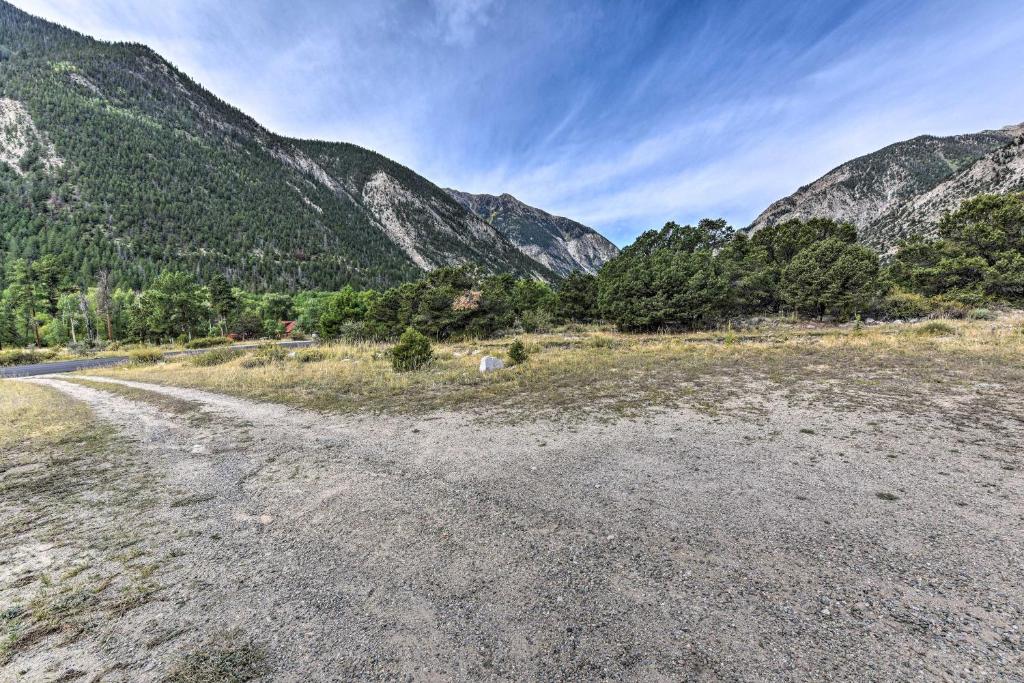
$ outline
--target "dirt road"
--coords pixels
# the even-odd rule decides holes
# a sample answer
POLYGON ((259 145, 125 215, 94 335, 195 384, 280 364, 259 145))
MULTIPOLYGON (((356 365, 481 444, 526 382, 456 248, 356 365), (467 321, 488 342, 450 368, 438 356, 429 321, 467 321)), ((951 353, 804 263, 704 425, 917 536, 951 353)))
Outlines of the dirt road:
MULTIPOLYGON (((145 393, 127 396, 54 378, 34 379, 86 402, 127 437, 134 452, 139 498, 157 502, 115 521, 140 539, 136 551, 150 558, 152 590, 115 619, 103 617, 74 637, 54 635, 18 652, 0 672, 1 680, 51 680, 106 672, 102 680, 162 680, 181 658, 228 644, 257 658, 265 680, 687 680, 1021 679, 1024 668, 1024 489, 1021 476, 1024 427, 1015 409, 993 409, 983 424, 951 423, 948 415, 922 410, 915 417, 807 408, 774 399, 741 417, 681 411, 637 421, 497 424, 480 415, 339 418, 185 389, 121 382, 145 393)), ((17 551, 25 566, 60 559, 32 534, 17 551)), ((91 514, 85 509, 53 523, 71 529, 91 514)), ((0 610, 14 600, 7 589, 0 610)))

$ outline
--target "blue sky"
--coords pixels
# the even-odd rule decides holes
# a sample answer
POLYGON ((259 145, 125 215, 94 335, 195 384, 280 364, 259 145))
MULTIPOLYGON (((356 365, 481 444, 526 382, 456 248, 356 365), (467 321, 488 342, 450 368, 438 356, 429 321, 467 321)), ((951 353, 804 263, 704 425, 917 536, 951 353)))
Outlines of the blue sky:
POLYGON ((746 2, 732 1, 533 2, 526 0, 245 0, 13 0, 21 8, 100 38, 145 42, 211 90, 282 134, 353 142, 380 151, 443 185, 476 192, 509 192, 531 204, 596 227, 620 245, 670 219, 686 223, 710 215, 743 227, 768 204, 848 159, 913 135, 970 132, 1024 121, 1024 15, 1019 0, 746 2))

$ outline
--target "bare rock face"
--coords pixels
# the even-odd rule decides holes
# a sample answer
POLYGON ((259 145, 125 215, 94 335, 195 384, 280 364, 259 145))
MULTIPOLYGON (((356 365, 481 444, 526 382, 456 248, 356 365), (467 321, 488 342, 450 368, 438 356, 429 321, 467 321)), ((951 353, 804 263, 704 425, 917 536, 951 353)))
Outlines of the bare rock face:
POLYGON ((525 254, 561 275, 576 271, 595 273, 605 262, 620 253, 617 247, 593 229, 567 218, 553 215, 524 203, 509 194, 497 196, 482 194, 471 194, 448 188, 446 192, 467 210, 483 219, 503 234, 525 254))
POLYGON ((933 234, 943 214, 956 210, 963 200, 985 193, 999 194, 1024 191, 1024 133, 1009 144, 992 152, 958 173, 951 176, 928 191, 912 198, 895 207, 875 222, 879 231, 903 237, 912 234, 933 234))
POLYGON ((752 233, 762 228, 790 220, 823 217, 854 224, 863 242, 884 251, 890 249, 901 239, 914 233, 932 232, 943 212, 953 210, 964 200, 984 192, 1006 192, 1024 188, 1024 175, 1020 141, 1024 128, 1022 124, 991 131, 947 137, 922 136, 888 146, 878 151, 845 163, 789 196, 774 202, 746 229, 752 233))
POLYGON ((485 356, 480 360, 479 371, 482 373, 488 373, 505 368, 504 363, 500 358, 492 356, 485 356))
POLYGON ((4 97, 0 99, 0 162, 7 164, 16 174, 24 176, 29 166, 39 164, 46 172, 52 172, 63 165, 63 160, 57 154, 52 144, 38 129, 23 103, 17 100, 4 97))

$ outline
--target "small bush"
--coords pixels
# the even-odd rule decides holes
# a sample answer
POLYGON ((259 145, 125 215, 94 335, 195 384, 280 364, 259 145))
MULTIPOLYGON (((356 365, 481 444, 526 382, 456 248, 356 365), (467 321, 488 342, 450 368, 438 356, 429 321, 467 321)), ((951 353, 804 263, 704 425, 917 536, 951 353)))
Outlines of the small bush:
POLYGON ((374 336, 364 321, 347 321, 339 326, 337 334, 338 338, 353 342, 371 340, 374 336))
POLYGON ((198 367, 210 367, 226 363, 241 356, 242 352, 236 349, 224 348, 217 348, 210 351, 191 357, 191 364, 198 367))
POLYGON ((0 366, 9 366, 38 363, 53 359, 58 353, 51 349, 43 349, 32 351, 20 349, 13 349, 11 350, 0 351, 0 366))
POLYGON ((614 339, 605 335, 598 334, 591 337, 588 341, 590 346, 594 348, 613 348, 617 345, 614 339))
POLYGON ((254 368, 268 365, 272 363, 282 361, 287 357, 288 351, 284 348, 276 344, 265 344, 260 346, 247 356, 241 362, 241 366, 247 368, 254 368))
POLYGON ((231 340, 227 337, 221 336, 211 336, 209 337, 201 337, 193 339, 185 344, 185 348, 190 349, 201 349, 230 344, 231 340))
POLYGON ((163 352, 155 348, 144 347, 133 350, 129 352, 129 359, 133 364, 140 365, 154 364, 162 361, 164 357, 163 352))
POLYGON ((975 308, 970 311, 967 317, 971 320, 993 320, 997 317, 994 312, 986 308, 975 308))
POLYGON ((956 334, 956 328, 949 324, 939 321, 930 321, 912 329, 915 334, 922 336, 947 336, 956 334))
POLYGON ((289 336, 290 339, 294 341, 303 341, 307 340, 307 336, 303 333, 299 331, 293 331, 289 336))
POLYGON ((294 358, 297 362, 304 363, 320 362, 326 360, 329 356, 325 350, 316 348, 307 348, 305 349, 301 349, 296 352, 294 358))
POLYGON ((526 362, 529 358, 529 354, 525 346, 521 340, 515 338, 510 347, 508 353, 508 359, 512 365, 518 365, 526 362))
POLYGON ((93 351, 92 346, 85 342, 70 342, 65 345, 65 353, 76 356, 85 356, 90 355, 93 351))
POLYGON ((553 325, 554 319, 552 315, 549 311, 542 309, 530 309, 523 312, 520 319, 520 323, 524 331, 531 333, 537 333, 549 331, 553 325))
POLYGON ((938 303, 926 296, 917 293, 897 291, 886 296, 881 303, 880 312, 887 319, 911 319, 928 317, 935 312, 938 303))
POLYGON ((432 347, 428 338, 411 327, 406 329, 390 352, 393 369, 397 372, 415 370, 425 366, 430 363, 434 356, 432 347))
POLYGON ((725 334, 723 339, 724 345, 729 346, 735 345, 738 341, 738 337, 734 331, 731 323, 729 323, 725 334))
POLYGON ((930 317, 934 318, 963 319, 967 317, 970 307, 966 304, 959 300, 937 297, 932 300, 935 301, 936 307, 930 317))

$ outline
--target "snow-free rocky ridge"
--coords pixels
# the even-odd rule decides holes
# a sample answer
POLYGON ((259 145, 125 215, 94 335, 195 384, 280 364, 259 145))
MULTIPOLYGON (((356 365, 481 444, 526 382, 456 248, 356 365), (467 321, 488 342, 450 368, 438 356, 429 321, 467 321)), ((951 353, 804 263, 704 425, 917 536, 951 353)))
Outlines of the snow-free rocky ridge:
POLYGON ((524 203, 507 193, 497 196, 485 194, 473 194, 447 188, 447 192, 463 206, 495 227, 525 253, 562 276, 577 270, 593 274, 606 262, 620 252, 616 246, 593 229, 570 219, 553 215, 524 203))
POLYGON ((962 201, 982 193, 999 193, 1024 190, 1024 123, 972 134, 939 137, 924 135, 891 145, 843 164, 789 196, 774 202, 746 228, 751 232, 792 219, 829 218, 854 224, 862 241, 884 251, 890 250, 902 239, 912 234, 934 234, 943 213, 955 210, 962 201))

